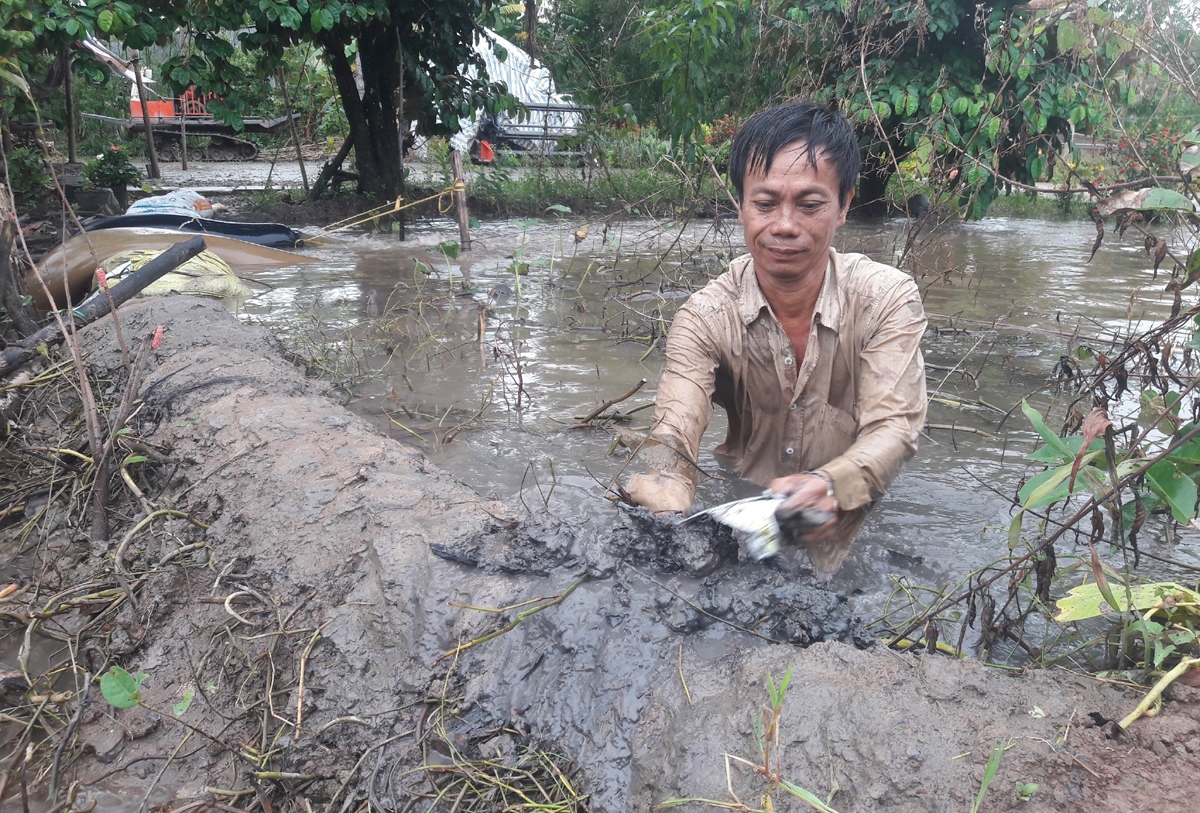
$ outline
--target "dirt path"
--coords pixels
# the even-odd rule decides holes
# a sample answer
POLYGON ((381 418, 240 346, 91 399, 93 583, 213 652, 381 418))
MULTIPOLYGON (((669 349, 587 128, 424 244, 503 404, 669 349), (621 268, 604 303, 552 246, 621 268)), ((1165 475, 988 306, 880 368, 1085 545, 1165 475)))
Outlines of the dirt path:
MULTIPOLYGON (((562 776, 593 811, 647 810, 673 796, 731 800, 724 754, 758 758, 752 721, 767 701, 766 679, 794 670, 782 712, 780 774, 844 811, 966 811, 994 745, 1010 745, 981 810, 1184 811, 1200 797, 1200 703, 1175 701, 1116 741, 1100 725, 1131 710, 1137 696, 1095 680, 1052 670, 1017 676, 941 656, 898 654, 869 644, 839 596, 796 577, 737 562, 729 544, 614 510, 610 532, 585 534, 552 517, 521 518, 430 467, 419 453, 373 431, 282 358, 266 330, 244 326, 213 302, 174 297, 135 303, 120 311, 126 337, 167 329, 143 387, 138 432, 170 453, 161 503, 182 508, 209 528, 159 524, 130 543, 124 567, 138 576, 138 607, 123 605, 106 651, 85 652, 81 664, 99 672, 107 654, 146 674, 143 708, 115 712, 95 690, 79 729, 83 752, 70 771, 103 810, 135 809, 143 794, 171 811, 214 797, 239 810, 268 795, 274 810, 408 810, 413 793, 466 792, 462 778, 517 765, 544 785, 562 776), (443 657, 538 606, 507 634, 443 657), (189 693, 196 697, 180 716, 198 730, 191 733, 164 714, 189 693), (1039 783, 1029 802, 1015 800, 1017 781, 1039 783), (712 620, 714 615, 757 630, 759 638, 712 620), (542 598, 500 614, 471 609, 509 607, 542 598)), ((120 353, 108 320, 84 332, 90 362, 102 379, 121 369, 120 353)), ((735 764, 731 787, 748 806, 760 807, 764 780, 735 764)), ((111 562, 112 549, 80 549, 81 570, 111 562)), ((809 809, 776 788, 774 809, 809 809)), ((486 809, 446 797, 438 809, 486 809)))

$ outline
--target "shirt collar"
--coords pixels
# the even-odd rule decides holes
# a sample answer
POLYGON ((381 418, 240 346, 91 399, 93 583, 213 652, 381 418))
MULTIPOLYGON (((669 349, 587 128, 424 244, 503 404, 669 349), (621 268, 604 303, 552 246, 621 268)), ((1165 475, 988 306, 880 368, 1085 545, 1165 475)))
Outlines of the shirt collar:
MULTIPOLYGON (((732 261, 730 270, 734 272, 737 284, 739 313, 744 325, 748 325, 758 318, 764 308, 770 308, 757 282, 751 256, 747 254, 732 261)), ((837 325, 840 318, 842 306, 839 294, 839 280, 841 269, 841 256, 831 247, 829 251, 830 260, 814 312, 814 318, 818 323, 830 326, 837 325)))

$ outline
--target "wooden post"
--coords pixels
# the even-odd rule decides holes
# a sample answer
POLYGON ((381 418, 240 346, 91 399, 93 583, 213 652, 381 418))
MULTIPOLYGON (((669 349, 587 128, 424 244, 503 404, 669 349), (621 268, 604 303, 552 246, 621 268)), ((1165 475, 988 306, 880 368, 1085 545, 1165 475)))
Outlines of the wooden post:
POLYGON ((157 180, 161 178, 157 157, 144 85, 140 68, 140 52, 134 51, 131 55, 131 59, 142 112, 149 153, 150 165, 150 177, 157 180))
POLYGON ((68 50, 65 80, 65 111, 67 131, 68 162, 72 164, 78 163, 77 153, 75 108, 73 92, 72 57, 68 50))
POLYGON ((300 170, 304 190, 307 195, 310 189, 307 177, 300 142, 296 128, 285 76, 281 68, 278 72, 278 80, 280 84, 285 104, 285 109, 300 170))
POLYGON ((186 129, 186 122, 188 111, 188 102, 185 90, 184 95, 179 97, 181 118, 180 125, 181 168, 184 172, 188 170, 187 144, 186 129))
MULTIPOLYGON (((456 206, 456 218, 458 223, 460 235, 460 250, 465 251, 471 250, 471 243, 469 231, 469 215, 467 206, 465 190, 453 192, 456 206)), ((456 187, 465 182, 462 155, 458 150, 451 149, 451 159, 456 187)))

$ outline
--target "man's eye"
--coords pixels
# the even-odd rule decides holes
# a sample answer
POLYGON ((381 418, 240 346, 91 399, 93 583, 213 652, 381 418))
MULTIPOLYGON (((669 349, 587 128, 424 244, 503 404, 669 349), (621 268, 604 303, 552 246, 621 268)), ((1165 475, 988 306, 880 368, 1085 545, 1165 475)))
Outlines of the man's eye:
POLYGON ((755 201, 754 204, 755 208, 761 211, 767 211, 771 209, 775 205, 771 202, 765 201, 755 201))

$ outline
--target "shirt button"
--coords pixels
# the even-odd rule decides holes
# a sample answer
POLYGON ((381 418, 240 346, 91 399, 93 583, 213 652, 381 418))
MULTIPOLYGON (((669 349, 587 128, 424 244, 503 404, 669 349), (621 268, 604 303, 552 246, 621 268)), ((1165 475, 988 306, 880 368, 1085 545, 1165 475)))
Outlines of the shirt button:
POLYGON ((791 366, 794 362, 793 358, 789 357, 785 357, 784 362, 785 366, 791 366))
POLYGON ((794 448, 792 447, 787 447, 785 451, 786 451, 786 454, 791 455, 795 454, 794 453, 794 448))
POLYGON ((797 408, 797 404, 793 402, 789 406, 789 411, 795 411, 797 408))

